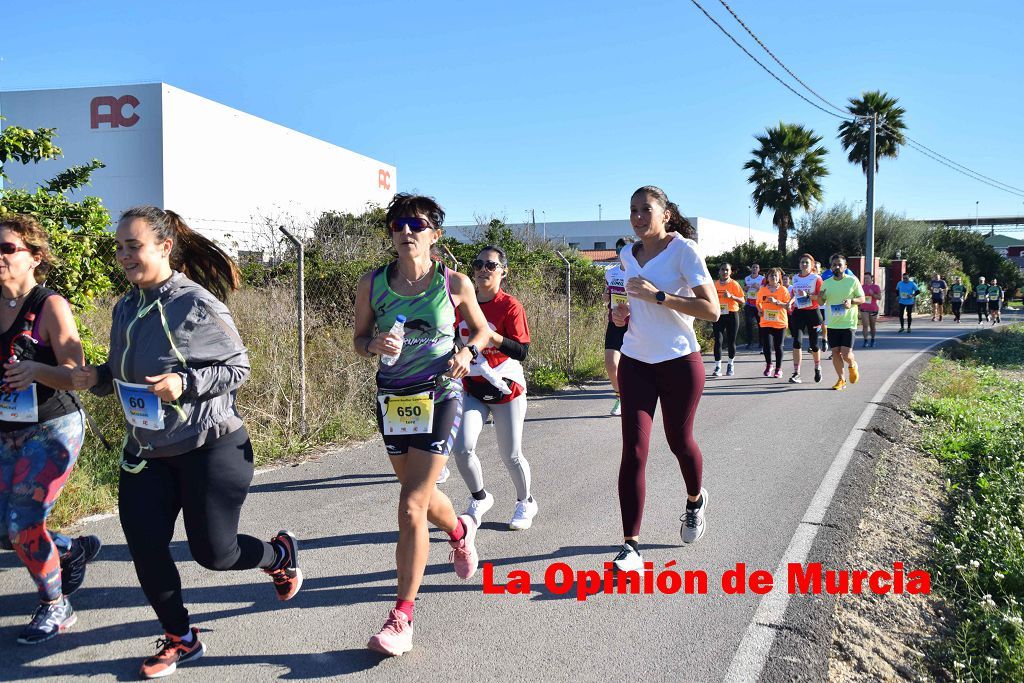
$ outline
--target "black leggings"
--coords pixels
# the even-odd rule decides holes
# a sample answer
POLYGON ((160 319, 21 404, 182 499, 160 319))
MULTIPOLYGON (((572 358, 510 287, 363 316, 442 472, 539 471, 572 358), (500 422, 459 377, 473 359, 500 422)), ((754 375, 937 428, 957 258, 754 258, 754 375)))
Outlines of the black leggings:
POLYGON ((961 318, 962 306, 962 301, 954 300, 952 302, 952 310, 956 322, 959 322, 961 318))
POLYGON ((713 323, 714 343, 714 357, 716 361, 720 361, 722 357, 722 349, 723 337, 730 360, 734 358, 736 354, 736 342, 738 331, 738 312, 729 312, 720 315, 719 320, 713 323))
POLYGON ((901 330, 904 326, 904 313, 906 313, 906 328, 910 330, 912 323, 912 317, 914 304, 903 304, 899 304, 901 330))
POLYGON ((631 537, 640 533, 646 490, 645 469, 648 456, 655 410, 660 400, 666 440, 680 467, 687 493, 692 496, 700 495, 702 479, 702 453, 693 436, 693 425, 697 407, 704 387, 705 375, 700 354, 696 352, 682 357, 658 363, 645 363, 623 355, 618 369, 622 413, 621 426, 623 439, 622 454, 618 480, 618 489, 624 536, 631 537))
POLYGON ((988 306, 987 302, 982 301, 978 301, 977 304, 978 322, 981 323, 983 319, 987 318, 988 312, 988 306))
POLYGON ((767 364, 771 365, 771 355, 773 348, 775 355, 775 367, 781 367, 783 354, 782 345, 785 331, 784 328, 763 327, 760 329, 762 350, 767 364))
POLYGON ((189 629, 189 616, 182 599, 180 578, 169 548, 179 512, 183 510, 185 527, 192 557, 202 566, 217 571, 251 569, 260 566, 267 543, 251 536, 238 535, 239 515, 253 475, 253 450, 245 427, 183 455, 149 460, 141 472, 133 474, 120 470, 119 509, 121 523, 141 587, 165 631, 175 635, 185 635, 189 629))
POLYGON ((759 312, 756 306, 744 304, 744 319, 746 324, 747 334, 747 345, 750 346, 753 342, 758 333, 756 331, 759 327, 760 317, 759 312))

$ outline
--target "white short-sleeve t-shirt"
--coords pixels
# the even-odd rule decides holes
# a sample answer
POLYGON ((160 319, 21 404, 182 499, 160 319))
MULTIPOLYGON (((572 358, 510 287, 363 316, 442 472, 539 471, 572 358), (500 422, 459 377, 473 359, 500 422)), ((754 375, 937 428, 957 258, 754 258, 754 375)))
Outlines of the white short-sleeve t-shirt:
MULTIPOLYGON (((629 297, 630 315, 621 353, 633 359, 648 363, 657 363, 682 357, 700 350, 693 328, 693 317, 673 310, 666 306, 629 297)), ((640 268, 632 251, 641 245, 627 245, 621 254, 626 281, 640 275, 665 293, 692 297, 694 287, 713 283, 703 255, 696 242, 684 238, 676 233, 669 233, 674 236, 666 248, 640 268)))

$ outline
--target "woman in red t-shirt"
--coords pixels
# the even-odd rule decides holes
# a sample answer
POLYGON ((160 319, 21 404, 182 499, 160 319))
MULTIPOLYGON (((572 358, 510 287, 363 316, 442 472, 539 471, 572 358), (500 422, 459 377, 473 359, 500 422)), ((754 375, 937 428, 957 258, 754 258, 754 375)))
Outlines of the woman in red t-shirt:
MULTIPOLYGON (((488 346, 482 350, 482 359, 507 385, 511 392, 505 395, 486 379, 473 373, 464 379, 463 414, 460 429, 453 449, 458 468, 471 493, 471 499, 466 511, 479 523, 483 515, 494 505, 494 497, 485 489, 480 461, 476 453, 476 444, 487 416, 493 416, 499 451, 516 488, 517 502, 508 528, 515 530, 529 529, 538 507, 530 492, 530 466, 522 452, 522 434, 526 411, 526 382, 521 362, 526 358, 530 337, 524 308, 518 300, 501 289, 502 280, 508 273, 507 258, 503 250, 495 246, 486 246, 473 262, 473 277, 477 290, 477 299, 491 329, 492 337, 488 346)), ((460 338, 467 339, 469 331, 460 315, 456 317, 460 338)))

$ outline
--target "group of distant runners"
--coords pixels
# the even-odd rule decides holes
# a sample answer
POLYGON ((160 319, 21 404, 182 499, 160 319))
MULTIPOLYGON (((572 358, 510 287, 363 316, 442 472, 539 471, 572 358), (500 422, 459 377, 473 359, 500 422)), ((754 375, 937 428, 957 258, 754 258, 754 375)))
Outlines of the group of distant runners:
MULTIPOLYGON (((720 313, 712 325, 714 364, 710 377, 734 376, 739 330, 745 326, 748 351, 757 343, 765 360, 764 377, 781 378, 785 333, 791 335, 793 371, 788 382, 802 383, 803 337, 807 336, 807 348, 813 358, 815 383, 822 381, 820 351, 829 351, 838 378, 832 389, 843 390, 847 385, 843 370, 848 370, 850 384, 859 381, 859 369, 853 353, 855 331, 860 327, 863 348, 873 348, 877 341, 877 327, 882 291, 870 272, 865 273, 862 284, 847 266, 845 257, 839 253, 832 256, 826 269, 808 253, 799 258, 799 271, 791 275, 775 267, 762 274, 760 264, 752 264, 742 281, 733 279, 733 264, 721 263, 715 283, 720 313), (723 355, 728 356, 723 374, 723 355)), ((956 323, 960 323, 964 303, 968 298, 968 289, 958 275, 951 286, 936 272, 926 288, 931 297, 933 322, 942 322, 945 305, 950 305, 956 323)), ((978 324, 1001 322, 1000 312, 1007 296, 994 277, 989 283, 982 275, 972 294, 977 304, 978 324)), ((914 307, 923 291, 905 272, 896 286, 900 326, 898 333, 911 333, 914 307)), ((616 327, 609 319, 605 342, 607 371, 617 397, 612 409, 612 415, 620 414, 616 373, 618 352, 622 342, 623 328, 616 327)), ((607 268, 606 303, 625 296, 623 282, 627 276, 619 263, 607 268)), ((617 248, 617 253, 632 240, 623 238, 617 248)))
MULTIPOLYGON (((120 520, 138 580, 165 633, 139 671, 144 678, 164 677, 205 653, 199 630, 189 619, 169 542, 181 514, 193 560, 214 572, 260 568, 270 577, 278 601, 292 600, 304 583, 296 534, 280 529, 267 542, 239 532, 240 515, 254 471, 253 449, 234 397, 251 372, 247 351, 224 302, 241 281, 232 258, 170 211, 144 205, 122 213, 116 229, 116 259, 132 287, 113 308, 108 359, 88 365, 69 304, 42 284, 53 265, 45 231, 28 215, 0 218, 0 347, 4 371, 0 418, 0 547, 14 550, 36 583, 40 604, 17 640, 28 645, 43 642, 72 626, 77 618, 68 597, 80 587, 102 544, 97 536, 68 537, 48 531, 45 520, 79 456, 86 419, 74 389, 116 398, 123 412, 128 433, 121 449, 118 492, 120 520)), ((477 444, 487 418, 493 419, 499 454, 516 490, 508 529, 528 530, 539 511, 522 442, 528 393, 522 364, 529 352, 530 334, 523 305, 501 287, 510 269, 500 246, 485 246, 471 263, 472 277, 450 270, 433 253, 445 218, 441 206, 431 197, 399 193, 387 207, 386 222, 396 259, 362 276, 356 292, 353 349, 376 362, 376 417, 386 452, 398 481, 395 603, 367 647, 386 655, 400 655, 412 649, 415 604, 430 553, 430 525, 447 534, 454 571, 461 580, 475 576, 479 561, 477 542, 481 519, 497 502, 486 487, 477 444), (461 514, 438 486, 452 454, 466 487, 467 506, 461 514)), ((868 319, 864 336, 873 346, 880 291, 867 277, 863 286, 836 253, 827 272, 807 254, 789 282, 778 268, 761 275, 756 264, 740 286, 727 263, 712 278, 692 227, 660 188, 644 185, 630 196, 630 220, 637 239, 621 244, 619 268, 608 270, 606 363, 616 396, 611 413, 621 417, 621 459, 617 483, 623 537, 611 562, 618 571, 643 570, 639 541, 646 494, 645 472, 656 409, 660 402, 665 437, 682 473, 680 536, 685 545, 704 535, 709 496, 702 480, 703 457, 692 428, 706 378, 693 320, 714 324, 715 377, 722 375, 722 350, 729 355, 725 375, 733 375, 740 310, 748 324, 748 348, 757 329, 767 376, 780 377, 784 331, 794 336, 792 383, 801 382, 802 337, 807 335, 816 381, 821 381, 820 341, 832 348, 837 391, 859 379, 853 339, 859 312, 868 319)), ((983 290, 997 322, 1001 292, 994 281, 983 290)))

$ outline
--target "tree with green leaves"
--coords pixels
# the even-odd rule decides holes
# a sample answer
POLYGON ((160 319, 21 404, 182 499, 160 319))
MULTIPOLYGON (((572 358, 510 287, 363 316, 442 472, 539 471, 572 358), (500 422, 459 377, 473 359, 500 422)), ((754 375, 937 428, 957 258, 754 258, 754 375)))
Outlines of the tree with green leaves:
POLYGON ((752 151, 753 158, 744 164, 743 168, 751 171, 748 180, 754 187, 752 195, 757 215, 768 209, 773 211, 773 223, 778 231, 778 251, 785 255, 788 235, 794 228, 793 211, 797 209, 808 211, 823 198, 822 179, 829 173, 823 161, 827 151, 821 144, 822 138, 809 129, 797 124, 789 124, 780 122, 778 126, 767 128, 764 134, 755 137, 760 146, 752 151))
MULTIPOLYGON (((0 217, 8 213, 33 215, 47 231, 56 266, 45 283, 66 298, 78 313, 91 308, 95 298, 111 291, 113 240, 108 228, 111 222, 110 215, 99 198, 87 196, 77 202, 68 195, 88 184, 92 173, 105 165, 94 158, 90 163, 71 167, 57 174, 49 181, 34 189, 12 187, 5 169, 8 163, 30 164, 59 159, 64 152, 52 142, 57 130, 50 128, 28 129, 13 125, 4 127, 0 135, 0 177, 5 182, 0 194, 0 217)), ((87 356, 94 352, 87 330, 82 330, 87 356)))
POLYGON ((869 172, 870 156, 869 151, 870 135, 869 120, 873 114, 877 114, 875 171, 879 171, 879 161, 883 158, 895 159, 898 155, 900 146, 906 143, 904 132, 906 128, 903 118, 906 110, 898 105, 898 99, 880 91, 870 91, 862 94, 861 98, 851 98, 847 110, 855 117, 855 121, 843 121, 838 128, 840 142, 847 153, 849 162, 860 166, 865 174, 869 172))

